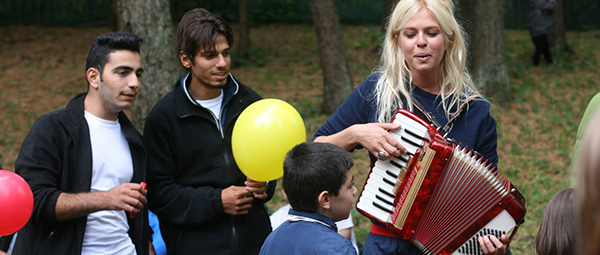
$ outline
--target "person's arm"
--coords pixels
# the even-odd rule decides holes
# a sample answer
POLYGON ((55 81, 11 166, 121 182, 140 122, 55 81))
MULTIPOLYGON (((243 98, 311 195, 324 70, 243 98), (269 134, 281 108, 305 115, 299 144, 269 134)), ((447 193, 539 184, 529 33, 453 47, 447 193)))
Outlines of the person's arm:
POLYGON ((388 123, 376 123, 376 106, 372 94, 377 80, 377 76, 371 76, 364 81, 358 88, 356 88, 344 102, 325 123, 315 133, 313 140, 315 142, 331 143, 340 146, 348 151, 352 151, 356 148, 366 148, 372 155, 376 155, 380 152, 385 151, 387 159, 391 155, 398 156, 403 152, 405 152, 405 148, 388 133, 389 130, 398 129, 400 125, 388 123))
POLYGON ((326 136, 315 137, 314 142, 333 143, 349 151, 360 144, 372 154, 375 155, 382 151, 386 152, 387 159, 390 155, 399 156, 403 153, 406 153, 406 149, 387 131, 400 128, 400 124, 384 123, 370 123, 366 124, 355 124, 337 133, 326 136))
POLYGON ((32 126, 22 144, 17 158, 15 162, 15 172, 25 179, 29 185, 33 193, 34 203, 32 215, 29 221, 36 222, 43 222, 46 224, 56 224, 57 220, 55 214, 55 209, 58 198, 62 192, 59 188, 63 176, 68 176, 71 171, 76 171, 76 169, 63 169, 64 151, 69 141, 68 137, 63 132, 62 125, 55 114, 46 114, 39 118, 32 126))
MULTIPOLYGON (((470 111, 479 111, 475 114, 483 116, 479 126, 475 127, 477 131, 477 138, 473 149, 482 155, 487 162, 491 164, 493 169, 494 168, 497 166, 499 159, 497 151, 497 124, 495 120, 489 113, 489 104, 485 104, 481 102, 471 108, 470 111)), ((498 170, 494 169, 497 174, 498 170)))
POLYGON ((137 213, 141 211, 146 201, 145 195, 146 190, 139 184, 135 183, 124 183, 108 191, 100 192, 78 193, 74 194, 68 193, 61 193, 58 197, 55 208, 55 216, 57 221, 64 221, 73 219, 87 215, 91 213, 103 210, 123 210, 129 213, 137 213))

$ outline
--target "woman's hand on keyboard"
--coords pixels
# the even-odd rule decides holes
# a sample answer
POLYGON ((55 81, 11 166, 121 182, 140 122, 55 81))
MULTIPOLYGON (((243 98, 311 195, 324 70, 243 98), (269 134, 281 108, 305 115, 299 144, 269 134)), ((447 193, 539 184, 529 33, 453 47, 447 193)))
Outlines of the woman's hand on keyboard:
POLYGON ((354 139, 370 152, 370 153, 383 160, 387 159, 391 156, 399 156, 403 153, 406 153, 406 148, 399 143, 388 131, 400 128, 400 124, 386 123, 370 123, 366 124, 355 125, 351 127, 354 139), (382 158, 377 155, 383 152, 384 157, 382 158))

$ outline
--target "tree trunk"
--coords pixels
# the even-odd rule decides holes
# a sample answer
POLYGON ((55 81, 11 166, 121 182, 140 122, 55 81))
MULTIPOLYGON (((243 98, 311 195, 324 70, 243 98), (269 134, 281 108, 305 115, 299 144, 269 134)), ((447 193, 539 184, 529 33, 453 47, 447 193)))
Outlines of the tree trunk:
POLYGON ((482 90, 486 96, 501 105, 507 106, 512 99, 508 77, 504 33, 503 10, 503 4, 502 0, 489 0, 485 1, 477 0, 461 0, 460 5, 465 26, 468 33, 471 39, 468 53, 469 61, 469 68, 475 81, 482 90))
POLYGON ((248 50, 250 47, 250 28, 248 16, 248 0, 239 0, 239 31, 238 48, 237 50, 239 58, 248 58, 248 50))
POLYGON ((139 131, 143 130, 145 119, 151 109, 157 101, 169 91, 177 78, 179 65, 174 43, 174 30, 169 9, 169 0, 156 0, 152 1, 142 0, 119 0, 117 8, 118 23, 121 31, 133 33, 144 39, 141 50, 142 63, 144 70, 144 74, 142 77, 142 88, 136 100, 131 109, 131 118, 133 123, 139 131))
POLYGON ((118 10, 117 5, 118 7, 118 1, 120 0, 111 0, 111 8, 112 14, 111 18, 112 28, 113 31, 119 31, 118 10))
POLYGON ((321 112, 328 114, 333 113, 337 108, 349 95, 353 89, 352 79, 349 73, 344 45, 340 28, 339 17, 335 5, 334 0, 310 0, 310 7, 315 28, 320 58, 320 62, 324 80, 323 102, 321 106, 321 112))
POLYGON ((556 8, 553 15, 554 17, 554 32, 550 36, 550 41, 552 46, 558 51, 562 51, 572 53, 572 49, 568 45, 566 37, 566 32, 564 14, 564 9, 563 0, 556 0, 556 8))

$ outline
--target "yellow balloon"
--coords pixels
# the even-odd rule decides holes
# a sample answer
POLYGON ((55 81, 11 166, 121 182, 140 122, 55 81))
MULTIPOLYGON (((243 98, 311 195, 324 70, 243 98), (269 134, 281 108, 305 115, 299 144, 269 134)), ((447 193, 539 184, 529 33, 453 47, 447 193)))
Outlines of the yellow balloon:
POLYGON ((293 147, 298 144, 306 141, 306 129, 302 118, 293 106, 284 101, 277 99, 262 99, 250 105, 241 113, 234 126, 232 133, 232 151, 237 164, 242 172, 249 178, 256 181, 268 181, 277 179, 283 175, 283 163, 286 153, 293 147))

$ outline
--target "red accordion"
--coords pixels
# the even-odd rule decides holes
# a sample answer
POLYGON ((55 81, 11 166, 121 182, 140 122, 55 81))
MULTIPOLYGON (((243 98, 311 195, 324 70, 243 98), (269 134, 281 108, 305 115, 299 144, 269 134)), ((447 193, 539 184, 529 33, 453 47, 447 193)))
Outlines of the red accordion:
POLYGON ((404 239, 413 243, 424 254, 483 254, 476 238, 483 235, 494 235, 498 237, 503 234, 513 233, 524 220, 526 209, 525 200, 518 190, 504 177, 493 172, 488 163, 482 161, 482 157, 471 151, 461 148, 453 142, 446 139, 433 127, 411 112, 401 109, 395 114, 393 122, 401 124, 401 128, 389 132, 408 150, 407 154, 387 160, 377 160, 370 171, 356 204, 357 210, 368 217, 385 225, 404 239))

